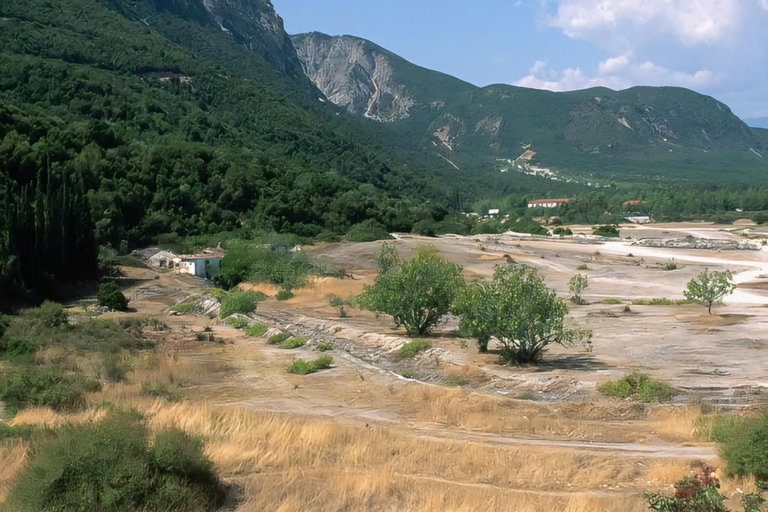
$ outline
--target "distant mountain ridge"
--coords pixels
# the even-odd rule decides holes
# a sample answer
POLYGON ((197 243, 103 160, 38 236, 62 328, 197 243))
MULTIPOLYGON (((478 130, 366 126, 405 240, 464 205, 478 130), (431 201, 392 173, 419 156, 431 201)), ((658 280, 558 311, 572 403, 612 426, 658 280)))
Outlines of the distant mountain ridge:
POLYGON ((438 149, 442 156, 459 165, 480 161, 531 173, 545 168, 564 178, 579 176, 586 179, 643 181, 647 179, 683 179, 701 181, 761 181, 768 171, 768 143, 730 111, 729 107, 713 98, 677 87, 637 87, 620 91, 600 88, 560 93, 502 85, 477 87, 450 76, 415 65, 367 40, 351 36, 330 36, 316 32, 291 36, 306 74, 331 101, 353 113, 386 123, 392 129, 419 138, 423 144, 438 149))

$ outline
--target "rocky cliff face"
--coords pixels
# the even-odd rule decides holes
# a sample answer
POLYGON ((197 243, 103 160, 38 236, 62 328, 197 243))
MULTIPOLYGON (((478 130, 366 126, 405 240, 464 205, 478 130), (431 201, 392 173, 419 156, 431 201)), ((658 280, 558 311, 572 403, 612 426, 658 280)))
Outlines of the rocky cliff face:
POLYGON ((350 36, 333 37, 318 33, 295 35, 293 41, 306 74, 325 95, 329 100, 355 114, 384 122, 401 120, 409 115, 409 110, 415 103, 407 88, 395 79, 395 70, 387 54, 366 40, 350 36))

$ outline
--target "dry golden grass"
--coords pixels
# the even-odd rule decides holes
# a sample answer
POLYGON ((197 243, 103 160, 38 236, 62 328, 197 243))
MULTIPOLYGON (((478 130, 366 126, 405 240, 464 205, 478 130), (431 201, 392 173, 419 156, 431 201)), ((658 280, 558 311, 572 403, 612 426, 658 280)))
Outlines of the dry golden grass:
POLYGON ((380 426, 361 426, 328 419, 310 419, 188 403, 170 405, 159 402, 149 411, 153 428, 178 427, 206 438, 208 454, 225 476, 234 477, 245 486, 248 499, 241 510, 584 510, 643 510, 639 493, 645 488, 663 488, 690 470, 690 462, 573 448, 467 442, 461 435, 443 439, 432 437, 426 432, 380 426))

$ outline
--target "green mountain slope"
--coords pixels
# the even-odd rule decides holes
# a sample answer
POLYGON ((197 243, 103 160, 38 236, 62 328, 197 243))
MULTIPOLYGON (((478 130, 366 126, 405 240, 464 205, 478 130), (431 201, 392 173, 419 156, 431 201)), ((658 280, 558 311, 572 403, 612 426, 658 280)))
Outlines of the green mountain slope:
POLYGON ((161 233, 202 234, 253 226, 312 235, 324 229, 338 232, 373 216, 394 229, 408 229, 430 198, 444 203, 457 170, 443 160, 410 144, 405 138, 382 130, 378 124, 339 114, 335 106, 319 101, 322 95, 301 71, 295 51, 270 3, 265 0, 208 1, 112 0, 5 0, 0 9, 0 192, 10 184, 34 186, 41 170, 63 176, 81 176, 90 199, 98 243, 142 245, 161 233))
POLYGON ((331 100, 353 112, 385 122, 393 130, 419 139, 459 165, 484 163, 532 173, 544 168, 564 177, 599 182, 680 179, 702 182, 762 182, 768 171, 768 161, 763 155, 768 149, 763 139, 733 114, 727 106, 710 97, 685 89, 669 87, 638 87, 618 92, 603 88, 559 93, 501 85, 478 88, 444 74, 418 67, 367 41, 349 36, 333 37, 312 32, 292 37, 307 74, 331 100))

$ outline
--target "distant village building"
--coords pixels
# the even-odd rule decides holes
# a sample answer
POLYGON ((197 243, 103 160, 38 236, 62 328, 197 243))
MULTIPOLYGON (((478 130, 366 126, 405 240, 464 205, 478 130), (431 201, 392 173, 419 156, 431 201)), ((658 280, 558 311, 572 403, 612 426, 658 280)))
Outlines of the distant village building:
MULTIPOLYGON (((220 268, 220 262, 224 255, 223 250, 217 248, 215 249, 206 249, 201 254, 191 255, 177 255, 169 251, 157 250, 146 257, 147 265, 152 268, 158 270, 169 270, 179 273, 184 273, 206 278, 212 278, 219 274, 220 268)), ((137 254, 144 255, 148 254, 147 250, 137 254)))
POLYGON ((563 204, 568 204, 570 199, 536 199, 528 202, 528 208, 554 208, 559 206, 563 204))
POLYGON ((638 224, 644 224, 652 222, 649 216, 629 216, 631 217, 627 217, 627 220, 633 223, 638 224))
POLYGON ((498 209, 489 209, 488 214, 490 216, 497 216, 500 214, 500 210, 498 209))
POLYGON ((173 253, 166 251, 159 250, 147 257, 147 265, 155 269, 174 269, 174 260, 178 257, 173 253))

